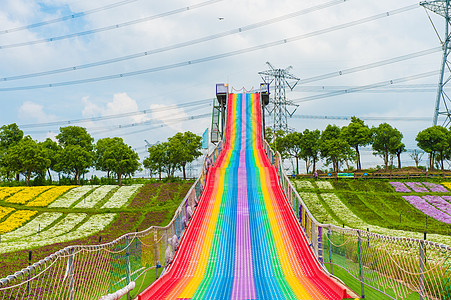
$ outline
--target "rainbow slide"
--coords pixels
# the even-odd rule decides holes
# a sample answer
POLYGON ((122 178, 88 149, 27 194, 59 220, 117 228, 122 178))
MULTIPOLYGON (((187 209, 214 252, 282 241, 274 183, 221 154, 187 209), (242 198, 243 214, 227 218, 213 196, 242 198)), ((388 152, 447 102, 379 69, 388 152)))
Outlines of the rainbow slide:
POLYGON ((194 214, 182 238, 176 256, 164 275, 139 295, 139 300, 156 299, 332 299, 341 299, 349 297, 344 287, 338 284, 323 272, 314 256, 281 188, 275 167, 271 165, 263 149, 260 94, 228 94, 226 137, 224 147, 214 166, 209 168, 204 190, 194 214))

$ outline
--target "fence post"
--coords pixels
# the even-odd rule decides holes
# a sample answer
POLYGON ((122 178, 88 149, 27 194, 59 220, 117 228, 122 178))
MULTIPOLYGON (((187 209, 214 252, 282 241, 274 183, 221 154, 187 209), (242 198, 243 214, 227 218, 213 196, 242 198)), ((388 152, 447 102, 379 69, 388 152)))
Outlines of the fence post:
POLYGON ((331 273, 333 276, 333 270, 332 255, 332 251, 331 234, 331 229, 329 226, 328 231, 328 237, 329 253, 329 260, 331 273))
POLYGON ((424 281, 425 253, 425 249, 424 241, 420 241, 419 244, 419 274, 420 272, 419 281, 419 299, 422 300, 423 300, 425 295, 424 294, 425 289, 424 285, 424 281))
MULTIPOLYGON (((131 276, 130 259, 130 254, 129 239, 127 235, 126 240, 126 284, 129 285, 131 281, 131 276)), ((128 291, 127 294, 127 300, 129 300, 131 299, 130 295, 130 291, 128 291)))
POLYGON ((320 226, 318 226, 318 258, 322 265, 323 263, 324 265, 323 260, 323 250, 322 233, 322 227, 320 226))
POLYGON ((68 298, 69 300, 73 300, 74 299, 73 295, 74 287, 74 276, 73 271, 74 273, 73 266, 73 258, 74 248, 71 248, 70 250, 70 254, 68 260, 68 281, 69 285, 68 290, 68 298))
POLYGON ((357 230, 358 238, 358 250, 359 268, 359 274, 361 285, 361 297, 364 298, 365 298, 364 289, 363 277, 362 258, 362 248, 361 239, 360 230, 357 230))

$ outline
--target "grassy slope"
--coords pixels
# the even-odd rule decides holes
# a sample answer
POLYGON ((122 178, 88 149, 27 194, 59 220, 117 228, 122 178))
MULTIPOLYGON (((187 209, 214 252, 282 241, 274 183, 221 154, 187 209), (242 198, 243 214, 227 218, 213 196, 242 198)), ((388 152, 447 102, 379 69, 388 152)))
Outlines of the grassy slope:
MULTIPOLYGON (((101 243, 105 243, 110 242, 124 234, 138 230, 143 230, 153 225, 159 226, 163 226, 169 223, 175 211, 191 186, 193 182, 186 182, 182 183, 155 183, 147 184, 140 189, 128 206, 120 209, 86 209, 82 210, 64 209, 46 209, 46 211, 79 212, 95 213, 102 212, 114 212, 119 214, 113 223, 104 230, 96 234, 89 237, 63 243, 58 243, 34 249, 32 249, 33 252, 32 263, 36 262, 57 251, 67 246, 74 245, 99 244, 99 237, 101 237, 101 243)), ((24 250, 10 253, 2 254, 2 258, 0 261, 0 278, 3 278, 27 266, 28 266, 28 248, 24 250)))
POLYGON ((451 231, 451 226, 426 216, 402 198, 403 195, 416 195, 420 196, 429 195, 451 195, 451 193, 444 194, 442 193, 403 193, 395 192, 388 181, 374 180, 342 180, 333 182, 334 187, 336 188, 335 192, 346 206, 364 221, 370 224, 386 228, 418 232, 422 232, 426 231, 431 234, 437 234, 448 235, 451 231))

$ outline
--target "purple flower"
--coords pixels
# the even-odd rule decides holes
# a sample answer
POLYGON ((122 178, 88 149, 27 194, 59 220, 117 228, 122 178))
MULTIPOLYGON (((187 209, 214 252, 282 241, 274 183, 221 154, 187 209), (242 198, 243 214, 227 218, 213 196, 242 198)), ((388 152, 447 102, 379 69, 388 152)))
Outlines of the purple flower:
POLYGON ((406 182, 405 184, 411 188, 414 192, 421 193, 425 193, 429 192, 421 183, 415 182, 406 182))
POLYGON ((404 196, 402 197, 416 208, 423 212, 425 214, 435 219, 448 224, 451 224, 451 216, 439 210, 430 204, 425 201, 425 200, 418 196, 404 196))
POLYGON ((428 182, 423 182, 423 185, 427 187, 432 192, 436 192, 447 193, 449 192, 446 188, 439 184, 436 184, 428 182))
POLYGON ((401 182, 390 182, 390 184, 394 187, 396 192, 411 192, 410 189, 409 189, 401 182))
POLYGON ((440 210, 446 213, 451 215, 451 203, 448 202, 441 197, 439 196, 433 196, 427 195, 429 196, 423 196, 422 198, 440 210))

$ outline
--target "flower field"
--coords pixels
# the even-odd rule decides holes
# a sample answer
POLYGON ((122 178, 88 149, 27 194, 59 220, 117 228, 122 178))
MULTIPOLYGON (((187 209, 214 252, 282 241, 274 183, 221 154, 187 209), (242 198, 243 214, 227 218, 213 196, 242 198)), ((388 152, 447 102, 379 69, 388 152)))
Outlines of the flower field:
POLYGON ((37 206, 44 207, 50 204, 51 203, 64 193, 73 188, 75 186, 61 186, 57 187, 53 187, 45 191, 38 196, 33 200, 27 203, 27 206, 37 206))
MULTIPOLYGON (((179 204, 191 186, 193 182, 182 182, 180 183, 152 183, 143 185, 113 186, 45 187, 38 193, 34 188, 0 188, 0 195, 4 195, 0 203, 0 254, 2 258, 0 262, 0 279, 28 265, 28 250, 33 250, 33 263, 69 245, 78 244, 96 244, 109 242, 126 233, 146 229, 153 225, 165 225, 171 218, 179 204), (28 189, 35 191, 22 193, 27 196, 27 201, 20 201, 23 204, 9 202, 6 200, 28 189), (60 195, 55 197, 49 192, 53 189, 60 195), (47 200, 48 204, 44 206, 43 198, 52 200, 47 200), (9 225, 2 229, 7 219, 9 225), (17 218, 19 212, 24 217, 17 218), (17 209, 18 205, 24 209, 17 209)), ((17 197, 15 202, 19 202, 17 197)))
POLYGON ((13 194, 5 199, 3 200, 9 203, 20 204, 25 204, 33 199, 38 196, 38 195, 51 188, 52 187, 46 186, 40 186, 36 187, 33 187, 23 188, 19 191, 13 194))
POLYGON ((444 244, 451 245, 451 226, 448 225, 451 220, 451 198, 445 184, 433 182, 392 182, 374 179, 367 179, 363 180, 349 180, 327 181, 335 189, 328 191, 319 188, 318 181, 311 180, 314 189, 307 188, 307 184, 295 185, 301 197, 311 212, 319 222, 360 229, 386 235, 408 237, 422 239, 424 232, 427 232, 427 239, 444 244))
POLYGON ((38 213, 36 212, 38 211, 26 210, 17 210, 10 215, 1 223, 0 224, 0 234, 6 233, 11 231, 21 226, 29 220, 33 216, 38 213))
POLYGON ((116 186, 112 185, 103 185, 105 186, 96 187, 92 193, 87 196, 81 201, 77 204, 76 203, 75 208, 90 208, 94 207, 97 203, 103 200, 106 196, 112 189, 116 188, 116 186))

